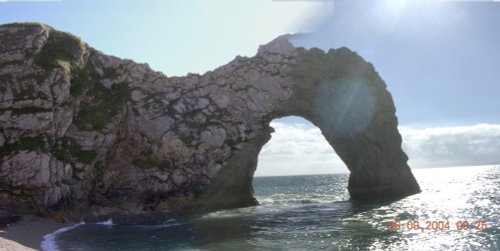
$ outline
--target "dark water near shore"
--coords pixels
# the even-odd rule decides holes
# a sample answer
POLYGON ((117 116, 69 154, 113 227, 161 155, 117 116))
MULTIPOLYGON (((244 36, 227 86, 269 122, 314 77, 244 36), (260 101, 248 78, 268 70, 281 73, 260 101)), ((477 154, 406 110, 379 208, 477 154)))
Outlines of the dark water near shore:
POLYGON ((348 200, 347 187, 347 174, 275 177, 257 177, 254 182, 256 197, 262 205, 256 207, 215 212, 198 219, 183 221, 173 219, 161 225, 149 226, 101 224, 85 224, 48 236, 43 244, 45 250, 253 250, 500 250, 500 166, 481 166, 413 170, 423 192, 395 202, 379 203, 357 203, 348 200), (391 222, 400 224, 400 230, 390 229, 391 222), (464 229, 466 220, 469 224, 468 229, 464 229), (416 228, 408 231, 408 227, 416 228))

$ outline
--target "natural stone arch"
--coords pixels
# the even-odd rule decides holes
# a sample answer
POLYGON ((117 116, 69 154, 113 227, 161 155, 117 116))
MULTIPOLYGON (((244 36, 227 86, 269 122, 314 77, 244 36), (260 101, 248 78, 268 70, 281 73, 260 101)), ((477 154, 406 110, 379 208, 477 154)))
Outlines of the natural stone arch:
POLYGON ((305 118, 319 128, 327 141, 346 165, 350 172, 348 189, 352 199, 371 200, 402 197, 420 192, 420 189, 407 163, 408 158, 401 148, 402 138, 398 131, 393 100, 384 83, 372 66, 356 54, 345 48, 331 50, 327 53, 315 48, 308 51, 301 48, 296 50, 284 35, 259 49, 259 54, 272 54, 293 56, 293 65, 285 75, 290 87, 291 94, 279 102, 267 116, 265 128, 252 141, 244 143, 244 147, 230 158, 227 165, 232 168, 224 169, 212 182, 206 194, 214 208, 222 208, 246 206, 258 204, 253 197, 252 180, 257 165, 258 155, 263 146, 270 138, 273 130, 269 125, 270 121, 276 118, 288 116, 297 116, 305 118), (222 202, 216 198, 224 198, 222 202))
POLYGON ((402 150, 393 101, 385 85, 372 66, 355 53, 345 48, 328 50, 294 48, 285 35, 260 48, 254 57, 237 57, 229 63, 203 75, 189 74, 184 77, 168 77, 152 70, 146 65, 105 55, 89 46, 73 35, 55 30, 43 24, 26 23, 0 26, 0 40, 5 41, 0 47, 0 161, 0 206, 18 212, 36 213, 66 219, 124 216, 132 221, 144 221, 147 216, 198 213, 219 209, 256 205, 252 189, 252 180, 262 146, 270 139, 272 130, 269 124, 272 119, 290 115, 301 116, 315 124, 351 172, 348 189, 353 199, 374 199, 405 196, 419 192, 419 187, 407 164, 408 158, 402 150))

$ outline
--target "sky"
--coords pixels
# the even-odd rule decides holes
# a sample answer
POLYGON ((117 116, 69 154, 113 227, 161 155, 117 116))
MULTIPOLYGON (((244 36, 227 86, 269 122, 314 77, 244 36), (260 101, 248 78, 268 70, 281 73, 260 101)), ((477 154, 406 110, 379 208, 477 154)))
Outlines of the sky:
POLYGON ((143 63, 148 63, 153 69, 161 71, 168 76, 182 76, 190 72, 203 74, 229 62, 238 55, 253 56, 257 51, 259 45, 264 44, 282 34, 304 31, 309 22, 302 22, 308 14, 319 11, 319 6, 330 4, 313 4, 306 2, 294 2, 262 0, 243 1, 225 0, 214 0, 210 1, 196 0, 96 0, 11 1, 0 0, 0 23, 27 21, 43 22, 57 29, 70 32, 80 37, 90 45, 95 48, 109 54, 143 63))
MULTIPOLYGON (((190 72, 202 74, 230 61, 238 55, 254 56, 258 47, 285 33, 307 34, 291 41, 297 46, 318 47, 324 50, 346 46, 373 64, 393 95, 405 150, 410 158, 409 164, 412 168, 427 167, 493 164, 500 163, 500 97, 500 28, 500 3, 492 1, 385 0, 329 0, 274 0, 228 1, 162 0, 153 1, 115 0, 10 1, 0 0, 0 23, 35 21, 45 23, 57 29, 70 32, 80 37, 91 46, 108 54, 148 64, 154 69, 163 72, 168 76, 181 76, 190 72)), ((273 121, 272 125, 276 130, 270 142, 265 145, 259 157, 256 176, 347 172, 346 168, 322 136, 319 130, 305 120, 293 117, 273 121)))

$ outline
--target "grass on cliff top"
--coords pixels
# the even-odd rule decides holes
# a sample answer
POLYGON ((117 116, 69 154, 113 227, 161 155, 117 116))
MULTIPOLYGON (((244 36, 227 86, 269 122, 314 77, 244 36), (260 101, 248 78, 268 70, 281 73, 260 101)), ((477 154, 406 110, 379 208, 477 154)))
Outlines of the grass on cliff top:
POLYGON ((75 57, 81 49, 81 39, 69 33, 56 31, 52 30, 46 43, 38 55, 35 56, 35 63, 44 69, 48 71, 55 67, 60 67, 69 72, 71 67, 70 63, 75 57))
POLYGON ((13 26, 18 27, 30 27, 37 26, 48 27, 48 26, 40 22, 13 22, 15 23, 11 23, 0 25, 0 26, 7 27, 13 26))

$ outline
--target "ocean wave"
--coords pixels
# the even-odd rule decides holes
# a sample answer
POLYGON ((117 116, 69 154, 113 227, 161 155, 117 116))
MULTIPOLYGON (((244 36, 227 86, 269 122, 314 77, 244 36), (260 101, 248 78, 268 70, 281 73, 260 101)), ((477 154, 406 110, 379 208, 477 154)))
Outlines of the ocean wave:
POLYGON ((108 220, 96 223, 95 224, 101 225, 112 226, 113 224, 113 222, 111 218, 109 219, 108 220))
POLYGON ((59 251, 59 249, 56 244, 55 239, 57 235, 71 230, 75 228, 85 224, 86 223, 82 222, 71 226, 61 228, 52 233, 48 234, 44 236, 40 246, 43 251, 59 251))
POLYGON ((326 196, 319 196, 315 194, 303 195, 298 196, 296 195, 278 194, 274 194, 266 197, 257 197, 257 199, 261 205, 300 205, 318 203, 329 203, 337 200, 337 198, 330 197, 326 196))
POLYGON ((137 224, 133 226, 138 227, 150 229, 167 228, 169 227, 178 226, 186 224, 186 221, 182 220, 174 219, 169 219, 161 223, 155 224, 137 224))
POLYGON ((185 222, 175 219, 169 219, 163 223, 155 225, 153 225, 153 227, 164 228, 170 227, 177 226, 185 224, 185 222))
POLYGON ((259 201, 261 205, 275 205, 294 204, 304 204, 321 203, 325 201, 310 199, 299 199, 279 200, 275 200, 271 198, 267 198, 260 201, 259 201))

